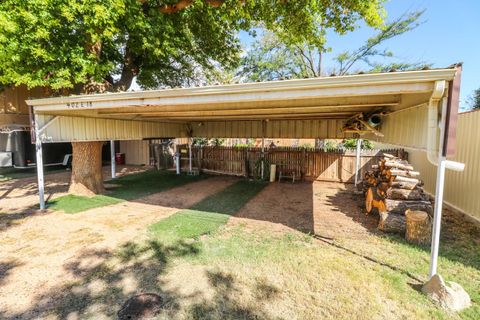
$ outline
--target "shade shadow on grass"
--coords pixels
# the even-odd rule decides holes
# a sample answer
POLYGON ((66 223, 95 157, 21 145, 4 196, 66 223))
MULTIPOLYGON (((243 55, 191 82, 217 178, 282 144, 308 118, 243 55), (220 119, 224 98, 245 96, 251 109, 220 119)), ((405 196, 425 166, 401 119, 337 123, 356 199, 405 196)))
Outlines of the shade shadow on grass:
POLYGON ((177 175, 168 171, 161 171, 152 170, 128 175, 106 182, 115 185, 103 195, 99 195, 92 197, 87 197, 72 195, 67 195, 53 200, 49 202, 49 208, 54 210, 63 211, 67 213, 79 213, 90 209, 102 207, 122 202, 136 199, 160 192, 192 182, 207 178, 204 176, 199 176, 177 175))
POLYGON ((251 199, 265 187, 265 183, 242 180, 219 192, 208 197, 194 205, 189 209, 182 210, 173 215, 154 224, 149 227, 150 232, 157 238, 159 238, 166 242, 177 241, 180 239, 197 238, 202 235, 211 233, 216 230, 221 226, 227 223, 229 217, 237 212, 251 199))

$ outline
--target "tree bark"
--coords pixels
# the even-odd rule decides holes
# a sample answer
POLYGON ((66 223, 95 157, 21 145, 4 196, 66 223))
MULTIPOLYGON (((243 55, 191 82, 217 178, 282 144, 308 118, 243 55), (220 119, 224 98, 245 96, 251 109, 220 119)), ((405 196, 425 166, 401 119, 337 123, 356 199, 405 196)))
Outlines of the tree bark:
POLYGON ((425 211, 429 213, 433 211, 430 201, 418 200, 399 200, 385 199, 386 211, 393 213, 400 214, 404 215, 407 209, 414 210, 418 210, 425 211))
POLYGON ((93 196, 104 191, 102 168, 102 152, 103 142, 99 141, 93 141, 91 142, 72 142, 72 153, 73 157, 72 162, 72 171, 69 192, 70 193, 83 196, 93 196))
POLYGON ((378 229, 384 232, 388 232, 395 233, 404 234, 406 229, 406 219, 404 215, 386 212, 381 212, 378 227, 378 229))
POLYGON ((422 189, 416 188, 418 189, 407 190, 409 189, 393 188, 389 188, 387 191, 387 198, 394 200, 428 200, 422 189))

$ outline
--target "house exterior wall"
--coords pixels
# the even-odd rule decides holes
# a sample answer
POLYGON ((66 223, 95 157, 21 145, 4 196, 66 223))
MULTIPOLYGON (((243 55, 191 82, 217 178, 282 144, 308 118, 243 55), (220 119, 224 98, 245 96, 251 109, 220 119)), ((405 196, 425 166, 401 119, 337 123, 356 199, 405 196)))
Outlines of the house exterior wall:
MULTIPOLYGON (((456 156, 448 159, 460 162, 465 163, 465 170, 462 172, 457 172, 450 170, 446 170, 444 198, 447 204, 463 212, 480 219, 480 199, 479 195, 480 177, 480 111, 460 113, 458 117, 457 127, 456 156)), ((432 194, 435 194, 436 180, 436 166, 432 165, 427 159, 426 153, 420 150, 405 148, 409 153, 409 162, 413 165, 415 169, 421 173, 421 178, 424 182, 426 191, 432 194)))
POLYGON ((29 125, 29 111, 25 100, 34 97, 41 97, 45 96, 43 90, 38 88, 28 90, 26 86, 20 86, 18 87, 7 87, 0 91, 0 125, 14 124, 23 125, 29 125))

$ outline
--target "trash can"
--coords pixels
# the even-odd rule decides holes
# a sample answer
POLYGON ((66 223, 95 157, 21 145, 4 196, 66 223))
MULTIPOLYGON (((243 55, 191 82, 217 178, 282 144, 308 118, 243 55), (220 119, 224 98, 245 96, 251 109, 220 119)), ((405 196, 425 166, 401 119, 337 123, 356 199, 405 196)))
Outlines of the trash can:
POLYGON ((271 164, 270 167, 270 182, 275 182, 276 176, 276 164, 271 164))
POLYGON ((125 154, 123 153, 116 153, 115 156, 115 163, 118 165, 124 165, 125 163, 125 154))

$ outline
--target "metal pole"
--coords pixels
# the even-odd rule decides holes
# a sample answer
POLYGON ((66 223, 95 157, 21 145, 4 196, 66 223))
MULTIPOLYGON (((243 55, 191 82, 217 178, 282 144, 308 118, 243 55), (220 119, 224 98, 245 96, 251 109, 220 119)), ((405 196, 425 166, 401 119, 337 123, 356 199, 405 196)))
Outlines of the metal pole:
POLYGON ((110 140, 111 162, 111 176, 113 180, 116 176, 116 169, 115 152, 115 147, 114 140, 110 140))
POLYGON ((444 157, 440 157, 438 166, 437 171, 437 176, 435 198, 434 217, 432 235, 431 253, 431 257, 429 273, 429 278, 433 277, 437 272, 438 257, 440 236, 441 222, 443 199, 444 184, 445 172, 445 165, 446 161, 444 157))
POLYGON ((443 98, 441 105, 440 134, 439 149, 439 153, 436 182, 434 213, 433 230, 432 228, 431 258, 429 272, 429 276, 430 278, 437 273, 437 267, 440 237, 441 221, 443 202, 443 197, 445 173, 445 163, 446 159, 443 154, 443 150, 447 103, 446 98, 443 98))
POLYGON ((264 169, 265 163, 264 155, 265 145, 265 140, 264 142, 265 136, 265 120, 263 120, 262 123, 262 132, 261 151, 261 178, 263 181, 264 177, 264 173, 265 167, 264 169))
POLYGON ((178 176, 181 172, 180 165, 180 153, 178 149, 178 146, 177 148, 177 152, 175 153, 176 163, 176 173, 178 176))
POLYGON ((40 209, 43 210, 45 209, 44 186, 44 176, 43 163, 42 146, 38 124, 37 118, 35 115, 34 119, 35 123, 34 127, 35 129, 35 139, 36 159, 37 177, 38 183, 39 201, 40 209))
POLYGON ((356 157, 355 176, 355 186, 357 186, 358 182, 360 167, 360 155, 361 151, 362 139, 357 139, 356 153, 356 157))
POLYGON ((192 143, 190 140, 189 147, 189 171, 192 172, 192 149, 191 147, 192 143))

